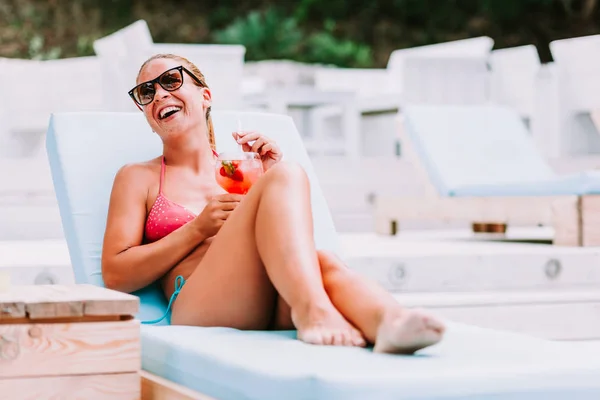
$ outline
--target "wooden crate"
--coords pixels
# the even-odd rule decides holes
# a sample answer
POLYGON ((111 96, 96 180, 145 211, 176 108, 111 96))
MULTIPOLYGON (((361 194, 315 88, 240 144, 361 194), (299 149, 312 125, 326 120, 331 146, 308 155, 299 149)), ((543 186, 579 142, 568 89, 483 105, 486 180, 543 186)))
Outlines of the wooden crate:
POLYGON ((35 286, 12 286, 0 295, 0 397, 13 400, 24 399, 38 400, 49 399, 102 399, 129 400, 141 398, 141 376, 140 332, 139 321, 133 318, 139 308, 139 299, 134 296, 90 285, 39 285, 35 286))

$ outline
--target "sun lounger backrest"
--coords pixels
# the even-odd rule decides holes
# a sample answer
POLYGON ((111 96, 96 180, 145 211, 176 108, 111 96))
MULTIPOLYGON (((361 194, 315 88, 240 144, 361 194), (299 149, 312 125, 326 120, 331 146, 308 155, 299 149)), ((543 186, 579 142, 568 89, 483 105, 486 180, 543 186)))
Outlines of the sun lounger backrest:
POLYGON ((245 47, 241 45, 188 44, 167 43, 153 44, 148 56, 149 57, 155 54, 161 54, 168 53, 178 55, 186 58, 198 67, 205 77, 207 83, 211 90, 212 96, 212 103, 215 108, 231 110, 239 109, 242 105, 242 83, 244 72, 245 47))
POLYGON ((6 58, 0 59, 0 86, 10 95, 4 96, 0 101, 2 120, 0 127, 0 158, 6 157, 10 158, 29 157, 43 150, 43 140, 51 113, 69 111, 100 111, 103 103, 102 94, 98 88, 101 84, 100 80, 100 64, 97 57, 75 57, 53 60, 37 60, 6 58))
POLYGON ((490 57, 490 65, 492 74, 491 87, 491 99, 496 104, 515 108, 521 115, 530 117, 534 109, 534 101, 536 80, 540 70, 541 64, 537 50, 534 45, 525 45, 516 47, 496 50, 492 51, 490 57))
POLYGON ((559 40, 551 42, 550 47, 554 61, 557 67, 559 90, 562 106, 569 112, 590 112, 600 108, 600 98, 598 94, 600 90, 600 78, 598 74, 600 67, 600 34, 559 40))
POLYGON ((355 68, 323 67, 315 70, 314 75, 315 86, 318 90, 327 91, 349 92, 366 97, 376 96, 390 92, 390 78, 388 69, 378 68, 379 69, 371 68, 367 69, 355 68))
POLYGON ((127 93, 135 84, 135 80, 141 65, 149 56, 152 50, 153 40, 147 22, 142 19, 112 33, 94 41, 93 46, 95 53, 98 57, 101 68, 101 73, 98 78, 101 82, 100 90, 103 97, 103 111, 133 112, 137 110, 127 93))
POLYGON ((390 74, 391 84, 390 90, 395 93, 403 93, 404 89, 402 86, 402 77, 404 73, 404 61, 406 57, 411 56, 451 57, 486 57, 493 48, 494 42, 492 38, 486 36, 478 37, 414 47, 394 50, 391 54, 387 66, 390 74))
MULTIPOLYGON (((115 174, 124 164, 148 160, 161 154, 162 144, 157 135, 152 132, 142 114, 138 113, 73 113, 57 114, 52 116, 47 136, 47 150, 64 231, 70 254, 76 282, 103 285, 101 273, 101 253, 110 193, 115 174)), ((285 159, 300 163, 306 170, 311 181, 311 191, 314 216, 315 240, 318 247, 337 250, 337 238, 332 219, 301 139, 290 117, 268 114, 223 112, 215 111, 213 115, 218 151, 230 150, 236 146, 230 134, 236 129, 238 117, 245 129, 257 130, 276 140, 284 152, 285 159)), ((164 299, 157 288, 151 287, 138 293, 142 299, 141 315, 146 318, 160 317, 165 310, 164 299)))
POLYGON ((452 104, 458 105, 475 104, 483 104, 489 101, 489 87, 490 75, 486 57, 424 56, 412 56, 405 57, 402 79, 403 92, 402 97, 402 103, 406 106, 414 104, 431 104, 435 105, 452 104))
POLYGON ((108 35, 94 41, 93 46, 96 55, 103 57, 109 56, 112 57, 124 57, 130 55, 131 51, 144 51, 150 48, 153 44, 153 40, 148 26, 146 20, 139 20, 127 26, 108 35))
POLYGON ((404 128, 420 160, 428 173, 432 183, 442 196, 451 196, 455 189, 468 185, 489 185, 511 183, 538 182, 554 178, 554 172, 540 155, 517 112, 507 108, 495 106, 411 106, 404 109, 404 128))

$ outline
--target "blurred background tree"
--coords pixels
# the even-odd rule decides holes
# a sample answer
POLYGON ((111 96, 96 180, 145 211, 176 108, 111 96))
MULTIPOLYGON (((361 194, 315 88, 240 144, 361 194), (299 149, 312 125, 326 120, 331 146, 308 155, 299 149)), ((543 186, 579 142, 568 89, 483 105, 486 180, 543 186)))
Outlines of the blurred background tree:
POLYGON ((196 43, 240 43, 247 47, 246 60, 286 59, 351 67, 382 67, 386 65, 390 52, 397 49, 483 35, 493 37, 496 49, 526 44, 535 44, 543 62, 551 61, 548 43, 555 39, 600 33, 600 11, 596 0, 371 0, 298 0, 294 2, 282 2, 274 0, 247 0, 243 2, 228 0, 180 0, 173 2, 154 0, 0 0, 0 56, 43 59, 92 55, 94 40, 140 19, 148 21, 155 42, 196 43))

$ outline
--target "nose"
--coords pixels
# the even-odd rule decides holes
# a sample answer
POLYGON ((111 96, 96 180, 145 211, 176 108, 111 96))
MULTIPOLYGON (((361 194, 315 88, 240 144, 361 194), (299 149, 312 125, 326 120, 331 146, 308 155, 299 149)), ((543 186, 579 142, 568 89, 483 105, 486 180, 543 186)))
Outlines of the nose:
POLYGON ((156 83, 155 86, 155 90, 154 101, 157 101, 158 99, 162 99, 169 96, 169 92, 162 88, 162 86, 156 83))

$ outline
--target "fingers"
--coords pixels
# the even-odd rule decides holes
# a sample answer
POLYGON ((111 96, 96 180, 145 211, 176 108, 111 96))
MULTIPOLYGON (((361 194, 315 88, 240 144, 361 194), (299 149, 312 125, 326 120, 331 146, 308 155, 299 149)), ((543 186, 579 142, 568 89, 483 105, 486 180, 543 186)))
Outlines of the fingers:
POLYGON ((219 211, 215 213, 215 219, 225 222, 231 213, 232 211, 232 210, 219 210, 219 211))
POLYGON ((244 195, 233 193, 223 193, 225 194, 220 194, 213 197, 213 199, 218 201, 221 202, 237 202, 241 201, 244 197, 244 195))
POLYGON ((230 212, 234 210, 238 206, 240 201, 243 199, 244 195, 236 194, 227 193, 218 195, 213 198, 215 202, 214 207, 217 210, 226 212, 230 212))
POLYGON ((251 146, 249 144, 245 143, 246 144, 242 144, 242 150, 245 152, 250 152, 251 150, 251 146))
POLYGON ((214 209, 216 210, 223 211, 232 211, 236 208, 239 203, 240 202, 217 202, 214 209))
POLYGON ((265 138, 263 137, 259 137, 253 144, 251 148, 251 151, 257 153, 258 153, 260 148, 264 146, 267 142, 265 138))
POLYGON ((233 137, 238 143, 242 145, 242 149, 247 152, 255 152, 264 155, 269 152, 277 154, 280 152, 274 141, 258 132, 254 131, 246 131, 244 132, 233 132, 233 137), (255 143, 250 144, 253 140, 255 143))
POLYGON ((239 144, 244 144, 258 139, 261 137, 265 137, 258 132, 254 131, 243 131, 241 132, 234 132, 235 135, 237 135, 237 139, 236 139, 239 144))
POLYGON ((263 156, 269 152, 276 153, 278 153, 278 149, 275 148, 272 143, 268 143, 261 147, 259 154, 262 156, 263 156))

